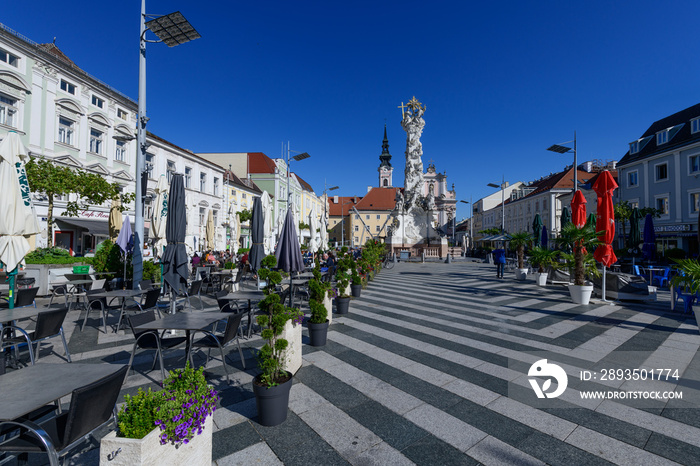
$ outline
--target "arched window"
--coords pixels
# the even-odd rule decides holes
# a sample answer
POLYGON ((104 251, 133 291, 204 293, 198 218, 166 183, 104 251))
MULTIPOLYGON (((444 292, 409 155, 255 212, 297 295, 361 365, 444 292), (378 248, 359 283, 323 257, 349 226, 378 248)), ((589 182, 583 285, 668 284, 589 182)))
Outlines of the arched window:
POLYGON ((385 179, 383 181, 383 186, 386 187, 388 186, 388 181, 389 180, 385 179))

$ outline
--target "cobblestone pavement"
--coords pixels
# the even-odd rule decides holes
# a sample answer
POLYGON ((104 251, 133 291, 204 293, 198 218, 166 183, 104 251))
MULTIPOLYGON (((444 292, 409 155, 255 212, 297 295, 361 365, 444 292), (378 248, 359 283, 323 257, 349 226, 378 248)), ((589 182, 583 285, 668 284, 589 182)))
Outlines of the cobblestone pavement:
MULTIPOLYGON (((551 408, 532 406, 508 393, 513 384, 527 387, 527 369, 541 350, 560 355, 570 375, 621 352, 647 352, 660 360, 691 361, 700 345, 700 337, 694 319, 670 312, 669 293, 661 291, 657 302, 607 304, 595 300, 588 306, 572 304, 565 287, 537 287, 532 280, 496 279, 494 267, 475 263, 455 262, 451 263, 400 263, 390 270, 383 270, 351 304, 348 316, 334 316, 326 347, 316 348, 303 344, 303 365, 294 378, 287 422, 274 428, 258 425, 251 383, 256 372, 253 351, 262 344, 256 337, 244 342, 247 370, 243 370, 236 350, 228 359, 233 384, 226 386, 220 358, 210 362, 205 374, 221 393, 220 407, 214 415, 213 456, 215 465, 254 464, 318 465, 469 464, 550 464, 559 465, 700 463, 700 417, 695 407, 672 409, 663 404, 638 408, 626 402, 607 400, 581 400, 575 386, 551 408)), ((133 339, 130 334, 97 331, 97 313, 82 333, 77 325, 79 312, 72 310, 65 328, 70 338, 69 345, 74 362, 128 362, 133 339)), ((150 371, 151 356, 147 353, 139 357, 122 393, 134 393, 138 387, 157 387, 160 370, 150 371)), ((97 464, 98 450, 94 446, 73 458, 71 464, 97 464)), ((56 341, 57 355, 48 355, 50 344, 43 347, 41 363, 62 361, 62 345, 56 341)), ((165 361, 168 368, 182 366, 183 358, 175 352, 165 361)))

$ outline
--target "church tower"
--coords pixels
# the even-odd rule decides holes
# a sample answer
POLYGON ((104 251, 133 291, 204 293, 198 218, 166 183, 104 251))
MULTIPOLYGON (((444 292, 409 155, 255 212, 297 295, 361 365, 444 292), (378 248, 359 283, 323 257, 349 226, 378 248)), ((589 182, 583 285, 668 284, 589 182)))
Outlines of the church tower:
POLYGON ((393 167, 391 165, 390 161, 392 157, 389 152, 389 147, 387 135, 386 125, 385 123, 384 136, 382 147, 382 152, 380 156, 380 165, 378 169, 379 175, 379 187, 393 187, 392 182, 393 167))

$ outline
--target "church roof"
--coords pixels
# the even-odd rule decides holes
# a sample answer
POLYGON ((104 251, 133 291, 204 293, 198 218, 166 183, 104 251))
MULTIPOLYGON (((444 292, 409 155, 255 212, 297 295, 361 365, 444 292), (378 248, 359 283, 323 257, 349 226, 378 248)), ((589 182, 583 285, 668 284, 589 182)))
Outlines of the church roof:
POLYGON ((356 207, 358 211, 390 211, 394 209, 396 204, 396 192, 401 188, 391 187, 393 188, 374 187, 357 203, 356 207))

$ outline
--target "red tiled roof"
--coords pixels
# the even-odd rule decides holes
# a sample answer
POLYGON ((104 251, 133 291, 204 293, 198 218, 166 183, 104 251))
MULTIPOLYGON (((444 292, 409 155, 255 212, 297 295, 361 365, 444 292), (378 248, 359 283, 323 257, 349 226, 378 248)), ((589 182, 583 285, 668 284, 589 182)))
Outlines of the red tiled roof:
POLYGON ((274 161, 268 156, 261 152, 251 152, 247 153, 248 159, 248 173, 267 173, 274 174, 277 167, 274 161))
POLYGON ((51 54, 70 65, 76 66, 74 62, 67 57, 54 43, 46 43, 44 44, 38 44, 38 47, 51 54))
POLYGON ((399 188, 391 187, 393 188, 387 188, 375 187, 368 192, 356 206, 358 211, 390 211, 394 209, 396 204, 395 197, 396 199, 396 193, 399 188))
POLYGON ((297 173, 293 172, 291 173, 296 177, 302 188, 302 189, 313 193, 313 189, 309 183, 308 183, 300 177, 297 173))
POLYGON ((362 198, 355 196, 350 197, 338 196, 338 202, 334 203, 335 197, 329 197, 329 216, 343 216, 348 215, 349 210, 355 205, 362 200, 362 198))

